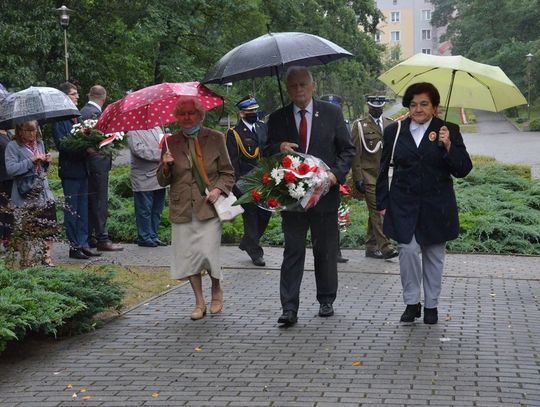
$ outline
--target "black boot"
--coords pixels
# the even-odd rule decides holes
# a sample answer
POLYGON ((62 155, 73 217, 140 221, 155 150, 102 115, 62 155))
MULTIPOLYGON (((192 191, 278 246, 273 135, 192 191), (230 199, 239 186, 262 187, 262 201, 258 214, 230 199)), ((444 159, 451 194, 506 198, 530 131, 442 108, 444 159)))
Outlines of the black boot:
POLYGON ((414 322, 415 318, 419 318, 421 315, 421 303, 416 304, 412 305, 407 305, 407 306, 405 310, 400 319, 401 322, 414 322))

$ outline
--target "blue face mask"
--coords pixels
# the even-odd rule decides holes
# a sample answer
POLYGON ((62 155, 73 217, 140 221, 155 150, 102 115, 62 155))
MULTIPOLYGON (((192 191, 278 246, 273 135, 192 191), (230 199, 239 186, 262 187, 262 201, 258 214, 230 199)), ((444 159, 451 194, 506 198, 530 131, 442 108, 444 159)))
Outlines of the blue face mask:
POLYGON ((189 138, 192 138, 196 136, 199 132, 201 127, 200 124, 198 124, 193 127, 188 129, 182 128, 182 131, 185 136, 189 138))

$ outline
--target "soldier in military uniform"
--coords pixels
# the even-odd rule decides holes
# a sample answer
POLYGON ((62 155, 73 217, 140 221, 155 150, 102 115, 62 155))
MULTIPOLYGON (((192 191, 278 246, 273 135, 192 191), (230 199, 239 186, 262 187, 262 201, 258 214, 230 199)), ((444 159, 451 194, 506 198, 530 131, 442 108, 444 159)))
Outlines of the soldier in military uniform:
MULTIPOLYGON (((228 129, 226 137, 227 148, 235 173, 236 181, 251 170, 257 165, 267 138, 267 128, 264 122, 259 121, 257 112, 259 107, 255 98, 246 96, 236 104, 240 117, 235 127, 228 129)), ((251 258, 254 265, 259 266, 265 266, 264 252, 259 243, 261 237, 265 231, 271 216, 270 212, 259 207, 253 203, 241 205, 244 209, 243 218, 244 234, 239 245, 240 249, 246 251, 251 258)), ((241 196, 242 192, 235 186, 232 191, 237 197, 241 196)))
POLYGON ((352 174, 356 189, 364 194, 369 213, 366 241, 366 257, 378 259, 389 259, 398 256, 398 252, 391 246, 389 240, 383 233, 382 218, 376 209, 376 201, 375 190, 382 150, 383 136, 383 130, 392 120, 382 116, 384 106, 386 101, 384 96, 367 96, 368 114, 365 118, 356 120, 352 127, 352 140, 356 148, 356 154, 352 166, 352 174))
MULTIPOLYGON (((329 94, 328 95, 324 95, 320 97, 320 100, 332 103, 338 105, 341 109, 343 105, 343 100, 340 96, 329 94)), ((344 258, 341 251, 340 242, 339 231, 338 233, 338 247, 337 262, 340 263, 345 263, 349 261, 349 259, 348 258, 344 258)), ((351 131, 349 120, 345 119, 346 126, 349 132, 351 131)))

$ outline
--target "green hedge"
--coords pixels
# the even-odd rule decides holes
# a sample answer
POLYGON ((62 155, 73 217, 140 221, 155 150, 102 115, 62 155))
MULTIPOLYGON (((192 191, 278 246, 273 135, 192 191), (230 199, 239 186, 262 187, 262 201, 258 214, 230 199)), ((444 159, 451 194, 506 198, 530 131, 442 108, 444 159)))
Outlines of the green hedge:
POLYGON ((34 332, 57 335, 74 334, 93 330, 97 323, 92 319, 96 314, 112 308, 120 309, 124 290, 121 285, 113 281, 114 274, 109 267, 104 266, 95 271, 66 270, 38 267, 21 270, 7 269, 0 261, 0 352, 4 350, 8 341, 21 340, 28 332, 34 332))
MULTIPOLYGON (((488 157, 473 157, 474 168, 469 176, 464 179, 456 180, 455 185, 460 210, 461 234, 459 238, 448 245, 450 250, 464 252, 498 253, 540 255, 540 180, 530 180, 530 168, 522 165, 504 165, 488 157)), ((136 238, 136 230, 133 203, 129 181, 129 166, 115 167, 111 173, 110 190, 110 214, 108 222, 109 233, 114 241, 133 242, 136 238)), ((367 210, 364 202, 349 198, 350 214, 350 225, 341 236, 342 248, 359 248, 364 245, 367 219, 367 210)), ((283 244, 283 235, 281 229, 281 219, 279 214, 274 214, 262 239, 262 244, 278 246, 283 244)), ((242 235, 242 219, 238 218, 233 222, 224 223, 222 239, 223 244, 238 244, 242 235)), ((170 241, 170 225, 168 219, 168 200, 167 198, 159 233, 162 240, 170 241)), ((61 196, 61 190, 55 192, 56 196, 61 196)))

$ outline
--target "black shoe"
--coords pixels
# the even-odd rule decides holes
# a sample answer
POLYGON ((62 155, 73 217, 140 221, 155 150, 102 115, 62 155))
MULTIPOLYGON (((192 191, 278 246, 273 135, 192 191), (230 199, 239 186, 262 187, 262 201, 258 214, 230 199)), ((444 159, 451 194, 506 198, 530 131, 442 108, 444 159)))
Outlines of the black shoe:
POLYGON ((414 322, 415 318, 419 318, 421 315, 421 303, 417 303, 419 304, 411 305, 407 305, 407 306, 405 310, 400 319, 400 322, 414 322))
POLYGON ((380 250, 375 250, 371 251, 366 250, 365 255, 365 257, 370 258, 379 259, 383 259, 384 257, 380 250))
POLYGON ((157 247, 158 245, 158 243, 152 240, 149 240, 145 241, 140 241, 136 244, 141 247, 157 247))
POLYGON ((321 303, 318 315, 321 317, 329 317, 334 315, 334 312, 333 305, 329 303, 321 303))
POLYGON ((157 245, 158 246, 165 246, 169 245, 167 243, 162 241, 159 239, 154 239, 154 241, 157 245))
POLYGON ((382 254, 384 259, 386 260, 394 258, 398 256, 399 254, 397 250, 393 249, 389 250, 391 251, 383 252, 382 254))
POLYGON ((340 255, 338 255, 337 260, 338 263, 345 263, 349 261, 349 259, 345 258, 340 255))
POLYGON ((92 251, 86 248, 81 248, 80 251, 85 255, 89 257, 98 257, 102 255, 101 253, 95 252, 92 251))
POLYGON ((424 306, 424 323, 427 324, 437 324, 438 320, 438 312, 437 308, 425 308, 424 306))
POLYGON ((253 264, 257 266, 262 267, 266 264, 264 259, 261 255, 261 257, 257 257, 252 259, 253 264))
POLYGON ((291 326, 297 323, 297 312, 289 310, 290 311, 284 311, 282 315, 278 318, 278 322, 279 324, 283 324, 285 326, 291 326))
POLYGON ((79 259, 83 260, 82 259, 86 260, 90 257, 83 253, 81 249, 70 249, 69 252, 69 258, 79 259))

